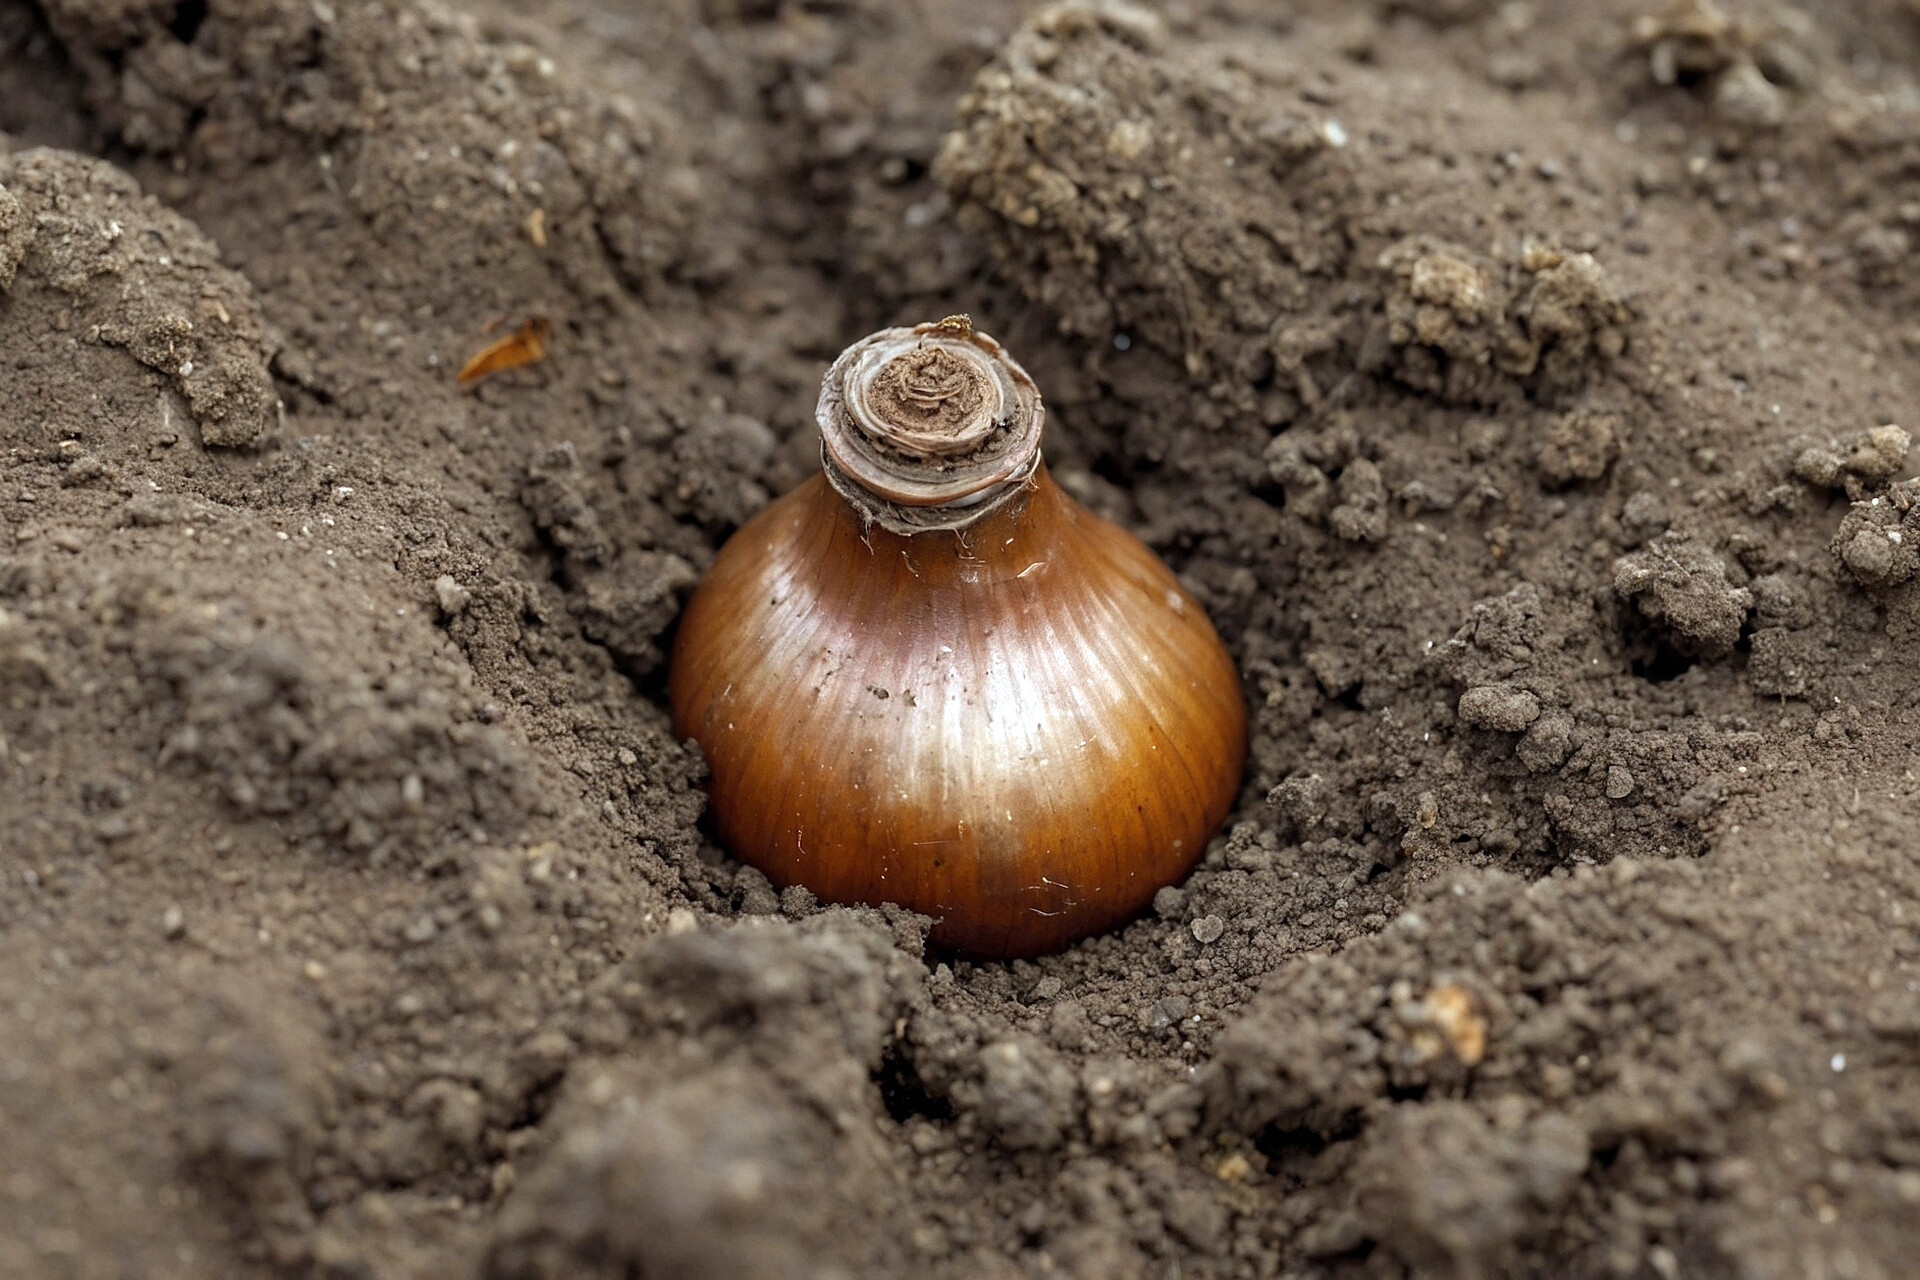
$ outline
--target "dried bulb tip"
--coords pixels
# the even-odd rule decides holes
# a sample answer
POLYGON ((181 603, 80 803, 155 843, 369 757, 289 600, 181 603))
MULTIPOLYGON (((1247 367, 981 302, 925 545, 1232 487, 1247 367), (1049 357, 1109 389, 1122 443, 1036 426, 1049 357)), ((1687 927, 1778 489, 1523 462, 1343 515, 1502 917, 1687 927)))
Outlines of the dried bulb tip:
POLYGON ((873 434, 884 444, 918 458, 946 457, 973 452, 996 427, 1001 398, 997 385, 977 357, 959 354, 947 346, 916 346, 886 362, 874 374, 862 397, 873 434))
POLYGON ((968 316, 954 315, 933 323, 880 331, 849 347, 832 366, 823 384, 818 414, 826 475, 835 488, 867 518, 903 533, 964 527, 1023 485, 1035 471, 1044 410, 1032 380, 991 337, 975 332, 968 316))

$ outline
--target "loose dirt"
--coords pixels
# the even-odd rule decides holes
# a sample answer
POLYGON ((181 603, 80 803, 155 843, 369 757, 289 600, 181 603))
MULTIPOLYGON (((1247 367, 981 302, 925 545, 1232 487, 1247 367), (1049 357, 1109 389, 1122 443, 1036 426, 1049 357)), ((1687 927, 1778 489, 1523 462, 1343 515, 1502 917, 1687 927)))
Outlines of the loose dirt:
POLYGON ((601 0, 0 0, 0 1275, 31 1277, 1488 1277, 1901 1277, 1920 1255, 1920 489, 1907 459, 1920 348, 1920 18, 1911 4, 1188 1, 1165 5, 601 0), (963 312, 1010 347, 1049 401, 1048 459, 1064 486, 1148 539, 1211 611, 1241 668, 1255 723, 1251 766, 1228 829, 1144 920, 1041 961, 977 965, 925 949, 926 920, 892 909, 828 909, 733 862, 702 832, 702 763, 665 716, 661 654, 685 596, 728 532, 816 466, 811 410, 825 363, 867 330, 963 312), (459 389, 467 358, 537 316, 551 323, 546 359, 459 389))

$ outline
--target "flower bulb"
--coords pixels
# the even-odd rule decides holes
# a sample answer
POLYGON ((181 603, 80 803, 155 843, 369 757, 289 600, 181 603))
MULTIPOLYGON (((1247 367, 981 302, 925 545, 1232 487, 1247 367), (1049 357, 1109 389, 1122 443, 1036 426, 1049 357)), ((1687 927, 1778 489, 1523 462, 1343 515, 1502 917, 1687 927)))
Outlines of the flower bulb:
POLYGON ((1052 481, 1039 455, 1044 409, 1033 380, 992 340, 960 318, 877 333, 847 349, 828 372, 819 402, 823 471, 766 508, 725 544, 688 606, 675 641, 668 686, 678 733, 699 741, 710 765, 713 826, 724 847, 781 886, 800 884, 831 903, 898 903, 935 919, 930 942, 962 953, 998 957, 1037 955, 1122 923, 1189 870, 1230 809, 1244 767, 1247 716, 1235 667, 1200 606, 1137 537, 1079 505, 1052 481))

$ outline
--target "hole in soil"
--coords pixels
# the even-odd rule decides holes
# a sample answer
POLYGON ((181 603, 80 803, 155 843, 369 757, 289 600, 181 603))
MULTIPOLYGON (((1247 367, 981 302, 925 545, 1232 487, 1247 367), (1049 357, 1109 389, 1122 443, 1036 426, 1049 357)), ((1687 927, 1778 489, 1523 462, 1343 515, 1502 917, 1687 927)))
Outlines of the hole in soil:
POLYGON ((1252 493, 1258 498, 1278 510, 1284 510, 1287 504, 1284 486, 1263 472, 1252 484, 1252 493))
POLYGON ((1133 477, 1128 468, 1121 459, 1110 453, 1100 453, 1090 464, 1089 468, 1095 475, 1124 490, 1131 492, 1133 485, 1133 477))
POLYGON ((946 1098, 934 1096, 928 1092, 914 1065, 897 1043, 888 1048, 873 1078, 888 1113, 896 1122, 903 1122, 915 1116, 938 1122, 950 1121, 955 1117, 952 1105, 946 1098))
POLYGON ((1695 661, 1665 642, 1661 641, 1656 643, 1650 656, 1632 660, 1632 670, 1635 675, 1654 683, 1664 683, 1679 677, 1691 669, 1695 661))
POLYGON ((208 15, 208 0, 179 0, 169 25, 170 32, 183 43, 191 43, 208 15))
POLYGON ((1622 648, 1634 675, 1651 683, 1667 683, 1685 674, 1696 664, 1696 659, 1680 651, 1660 632, 1635 610, 1623 607, 1618 615, 1622 648))
POLYGON ((1330 1140, 1316 1131, 1304 1127, 1282 1130, 1276 1125, 1269 1125, 1254 1137, 1254 1148, 1271 1160, 1281 1161, 1289 1157, 1316 1157, 1330 1145, 1330 1140))
MULTIPOLYGON (((662 656, 660 661, 652 668, 640 674, 626 673, 641 696, 671 716, 671 703, 668 692, 669 659, 679 624, 679 613, 674 620, 655 640, 654 644, 662 656)), ((680 608, 684 613, 685 602, 683 598, 680 608)))

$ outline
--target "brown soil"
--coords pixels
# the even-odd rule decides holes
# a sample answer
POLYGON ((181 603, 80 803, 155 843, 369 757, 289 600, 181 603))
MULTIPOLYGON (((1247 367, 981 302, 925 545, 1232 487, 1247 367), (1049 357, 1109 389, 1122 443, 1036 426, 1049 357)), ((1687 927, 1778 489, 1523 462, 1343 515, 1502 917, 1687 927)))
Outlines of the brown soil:
POLYGON ((0 0, 0 1273, 10 1277, 657 1277, 1905 1277, 1920 1254, 1920 483, 1904 479, 1920 339, 1920 15, 1899 0, 1814 6, 1174 0, 1156 10, 995 0, 537 0, 0 0), (732 862, 702 833, 699 755, 673 741, 662 705, 661 646, 692 583, 732 528, 811 470, 816 381, 832 354, 869 329, 964 311, 1012 349, 1049 398, 1049 458, 1063 485, 1147 538, 1214 613, 1255 707, 1253 761, 1228 831, 1146 920, 1042 961, 976 965, 926 953, 917 916, 821 907, 732 862), (552 319, 548 359, 459 391, 454 372, 531 315, 552 319))

